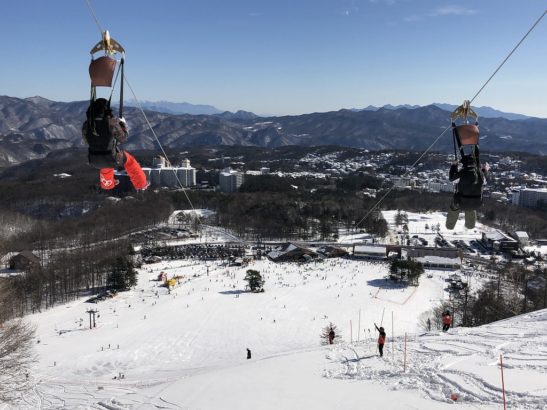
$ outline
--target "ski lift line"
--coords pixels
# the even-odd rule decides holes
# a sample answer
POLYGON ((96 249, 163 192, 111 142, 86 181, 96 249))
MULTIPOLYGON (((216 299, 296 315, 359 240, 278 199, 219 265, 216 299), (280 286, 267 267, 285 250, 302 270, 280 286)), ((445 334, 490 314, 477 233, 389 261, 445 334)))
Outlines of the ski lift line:
MULTIPOLYGON (((402 176, 402 178, 406 177, 416 166, 421 160, 432 148, 438 141, 452 126, 448 126, 433 142, 418 158, 402 176)), ((357 228, 383 201, 391 192, 396 186, 391 186, 387 191, 373 207, 369 209, 369 210, 362 219, 357 222, 355 226, 357 228)))
POLYGON ((492 79, 503 66, 509 59, 529 35, 539 23, 547 13, 546 9, 539 18, 535 22, 526 33, 515 46, 501 63, 480 89, 477 92, 470 101, 470 105, 474 101, 492 79))
MULTIPOLYGON (((168 157, 162 145, 152 127, 137 97, 126 76, 124 76, 125 81, 130 89, 131 92, 145 120, 158 144, 165 158, 170 162, 168 157)), ((97 17, 89 0, 85 0, 88 7, 101 33, 103 33, 102 27, 97 17)), ((183 191, 191 207, 196 215, 195 209, 193 205, 186 192, 185 188, 178 177, 177 173, 173 170, 176 179, 179 185, 183 191)), ((118 78, 119 70, 118 71, 115 78, 114 82, 115 84, 118 78)))
POLYGON ((90 2, 90 0, 85 0, 89 10, 91 14, 94 19, 97 26, 101 34, 104 32, 96 15, 90 2))
MULTIPOLYGON (((546 9, 539 18, 534 23, 526 33, 520 40, 486 81, 469 102, 471 104, 478 96, 509 59, 515 52, 543 18, 547 13, 546 9)), ((403 176, 403 178, 411 171, 412 171, 419 162, 431 149, 438 141, 452 126, 448 126, 420 156, 403 176)), ((393 185, 382 197, 365 215, 355 226, 357 228, 383 201, 394 188, 393 185)))
MULTIPOLYGON (((136 102, 148 126, 159 146, 165 158, 170 162, 168 157, 163 147, 151 125, 144 111, 140 102, 137 97, 126 76, 123 77, 132 94, 134 99, 136 102)), ((173 168, 173 172, 177 181, 198 221, 199 225, 202 226, 201 219, 196 211, 194 206, 187 193, 185 188, 179 178, 175 170, 173 168)), ((104 31, 97 17, 89 0, 85 0, 91 14, 94 19, 97 26, 102 35, 104 31)), ((118 76, 116 74, 116 81, 118 76)))
MULTIPOLYGON (((145 120, 148 126, 160 148, 164 156, 170 164, 168 156, 165 151, 145 113, 140 102, 126 76, 125 77, 125 81, 131 92, 135 101, 145 120)), ((173 172, 176 179, 180 187, 183 191, 187 200, 190 205, 201 226, 201 221, 186 191, 187 191, 180 180, 174 168, 173 167, 173 172)))

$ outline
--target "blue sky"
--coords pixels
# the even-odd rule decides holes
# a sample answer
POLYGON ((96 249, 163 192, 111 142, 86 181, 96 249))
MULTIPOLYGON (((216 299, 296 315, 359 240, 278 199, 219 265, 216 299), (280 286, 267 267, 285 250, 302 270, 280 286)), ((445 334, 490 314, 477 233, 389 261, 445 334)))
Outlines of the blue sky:
MULTIPOLYGON (((389 104, 429 104, 435 102, 458 104, 474 95, 547 6, 545 0, 307 0, 90 0, 102 28, 107 30, 127 49, 126 74, 138 98, 142 100, 184 102, 213 105, 222 110, 247 110, 262 114, 296 114, 389 104)), ((85 100, 89 94, 89 50, 100 38, 99 30, 84 0, 22 0, 2 2, 0 21, 2 60, 0 71, 0 95, 23 97, 38 95, 57 101, 85 100)), ((487 105, 507 111, 547 118, 547 15, 476 100, 475 105, 487 105)))

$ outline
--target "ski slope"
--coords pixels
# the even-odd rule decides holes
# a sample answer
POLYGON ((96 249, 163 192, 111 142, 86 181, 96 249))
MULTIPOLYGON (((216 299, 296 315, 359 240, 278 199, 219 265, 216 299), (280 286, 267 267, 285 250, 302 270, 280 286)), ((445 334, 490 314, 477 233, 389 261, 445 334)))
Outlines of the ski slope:
MULTIPOLYGON (((385 263, 360 260, 337 259, 305 264, 276 264, 267 260, 256 261, 247 267, 229 267, 221 261, 198 261, 187 259, 145 265, 139 271, 138 285, 132 290, 95 304, 87 303, 85 298, 27 317, 37 328, 36 352, 39 358, 31 376, 36 385, 16 408, 0 404, 0 409, 240 409, 360 409, 374 406, 383 409, 440 409, 455 405, 471 408, 502 408, 499 356, 504 358, 508 409, 542 409, 547 401, 547 310, 472 329, 451 329, 449 334, 425 333, 418 323, 419 316, 447 297, 445 280, 452 272, 427 270, 418 287, 397 287, 385 279, 389 268, 385 263), (266 278, 265 293, 246 293, 244 278, 247 269, 257 269, 266 278), (319 334, 330 321, 337 326, 343 342, 332 346, 321 346, 319 334), (388 338, 384 358, 377 357, 374 322, 385 326, 388 338), (169 277, 180 276, 179 284, 169 292, 156 278, 162 271, 169 277), (95 328, 89 329, 89 308, 98 310, 95 328), (407 336, 407 358, 404 364, 405 332, 407 336), (252 360, 246 360, 246 348, 252 350, 252 360)), ((425 222, 421 217, 409 214, 411 232, 421 232, 411 221, 425 222)), ((472 286, 480 286, 481 279, 471 281, 472 286)))
POLYGON ((264 259, 244 268, 223 266, 220 262, 173 261, 147 265, 140 271, 138 287, 96 304, 86 303, 84 299, 31 316, 41 342, 35 345, 40 358, 34 373, 36 388, 25 397, 27 408, 91 408, 122 409, 131 408, 248 409, 333 408, 361 408, 363 402, 376 403, 384 408, 439 408, 450 403, 450 394, 458 393, 458 404, 498 408, 501 400, 498 360, 499 354, 506 355, 508 396, 513 408, 540 408, 547 395, 547 312, 542 312, 476 329, 454 329, 448 334, 421 334, 417 321, 420 314, 445 297, 444 279, 450 272, 435 271, 432 278, 423 277, 418 288, 394 288, 386 280, 387 264, 333 258, 318 264, 275 264, 264 259), (244 275, 247 268, 257 269, 266 276, 266 293, 257 294, 244 292, 244 275), (382 321, 389 335, 385 358, 376 357, 373 323, 382 321), (341 330, 343 343, 332 346, 320 346, 320 332, 331 321, 341 330), (160 272, 185 277, 170 293, 155 280, 160 272), (403 334, 409 333, 407 371, 402 371, 403 334), (99 311, 95 329, 89 329, 88 308, 95 308, 99 311), (253 359, 246 360, 246 347, 252 349, 253 359), (392 316, 395 339, 391 342, 392 316), (359 333, 359 309, 361 313, 361 329, 359 333), (126 378, 117 380, 121 372, 126 378))

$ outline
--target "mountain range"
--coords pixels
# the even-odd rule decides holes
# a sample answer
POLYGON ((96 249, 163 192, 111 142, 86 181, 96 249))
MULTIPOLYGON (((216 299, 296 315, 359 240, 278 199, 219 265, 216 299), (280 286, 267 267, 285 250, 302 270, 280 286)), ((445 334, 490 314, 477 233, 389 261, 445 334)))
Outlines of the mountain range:
MULTIPOLYGON (((127 106, 124 113, 130 128, 130 138, 125 147, 129 150, 158 149, 156 136, 164 147, 175 148, 200 145, 240 145, 270 147, 289 145, 315 146, 320 145, 338 145, 376 150, 384 149, 421 150, 427 149, 450 124, 449 119, 450 112, 435 105, 420 107, 384 107, 376 109, 351 110, 347 109, 329 112, 277 117, 259 117, 252 113, 242 111, 235 113, 218 113, 211 115, 172 114, 146 110, 147 122, 138 108, 127 106), (148 121, 153 129, 153 134, 148 125, 148 121)), ((43 157, 53 150, 85 146, 80 133, 89 101, 57 102, 38 97, 22 99, 0 95, 0 166, 4 167, 30 159, 43 157)), ((481 121, 481 148, 491 152, 520 151, 547 155, 547 119, 531 118, 520 119, 494 118, 483 117, 481 121)), ((445 132, 432 149, 439 151, 449 151, 453 149, 451 132, 445 132)))
MULTIPOLYGON (((504 112, 487 106, 483 106, 479 107, 473 107, 473 110, 478 114, 479 118, 505 118, 510 120, 523 119, 527 119, 532 117, 521 114, 511 113, 504 112)), ((388 104, 381 107, 378 107, 370 105, 363 109, 361 110, 375 111, 379 110, 381 108, 396 110, 402 108, 414 109, 422 107, 418 105, 407 105, 409 104, 395 106, 388 104)), ((457 107, 457 105, 441 103, 433 103, 432 105, 436 106, 446 111, 453 112, 457 107)), ((362 111, 359 109, 351 109, 354 111, 362 111)))
MULTIPOLYGON (((210 105, 196 105, 186 102, 178 103, 166 101, 144 101, 138 102, 135 100, 124 101, 126 106, 141 107, 148 110, 153 111, 171 114, 212 115, 220 115, 226 118, 232 118, 250 119, 258 117, 256 114, 241 110, 234 113, 227 111, 222 111, 215 107, 210 105)), ((531 117, 522 114, 510 113, 505 112, 486 106, 473 107, 474 111, 481 117, 490 118, 504 118, 512 120, 517 119, 526 119, 531 117)), ((407 104, 401 105, 395 105, 388 104, 380 107, 370 105, 364 108, 352 108, 351 111, 376 111, 382 108, 387 109, 396 110, 402 108, 414 109, 422 107, 419 105, 411 105, 407 104)), ((456 105, 440 103, 432 103, 436 106, 447 111, 452 111, 457 107, 456 105)))
POLYGON ((124 101, 125 106, 142 107, 143 109, 177 115, 179 114, 206 115, 220 114, 223 112, 212 105, 203 105, 197 104, 197 105, 185 102, 180 103, 165 101, 137 101, 133 99, 131 100, 124 101))

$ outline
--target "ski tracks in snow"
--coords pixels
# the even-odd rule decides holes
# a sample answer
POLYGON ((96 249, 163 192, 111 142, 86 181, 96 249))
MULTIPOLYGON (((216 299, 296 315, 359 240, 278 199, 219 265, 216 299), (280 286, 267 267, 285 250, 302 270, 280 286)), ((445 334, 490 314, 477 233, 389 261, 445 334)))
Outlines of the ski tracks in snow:
MULTIPOLYGON (((371 380, 389 386, 392 390, 407 389, 418 389, 433 400, 449 402, 455 397, 460 402, 481 406, 503 406, 499 356, 504 356, 505 393, 508 407, 515 409, 536 409, 545 408, 547 401, 547 327, 537 326, 537 314, 520 317, 521 321, 503 322, 477 328, 451 329, 449 334, 428 333, 407 339, 406 368, 404 354, 404 339, 396 338, 393 351, 391 344, 386 344, 383 358, 379 357, 369 342, 335 345, 329 350, 324 376, 328 378, 359 380, 371 380), (536 319, 533 325, 529 319, 536 319)), ((541 320, 547 317, 545 310, 541 320)))

